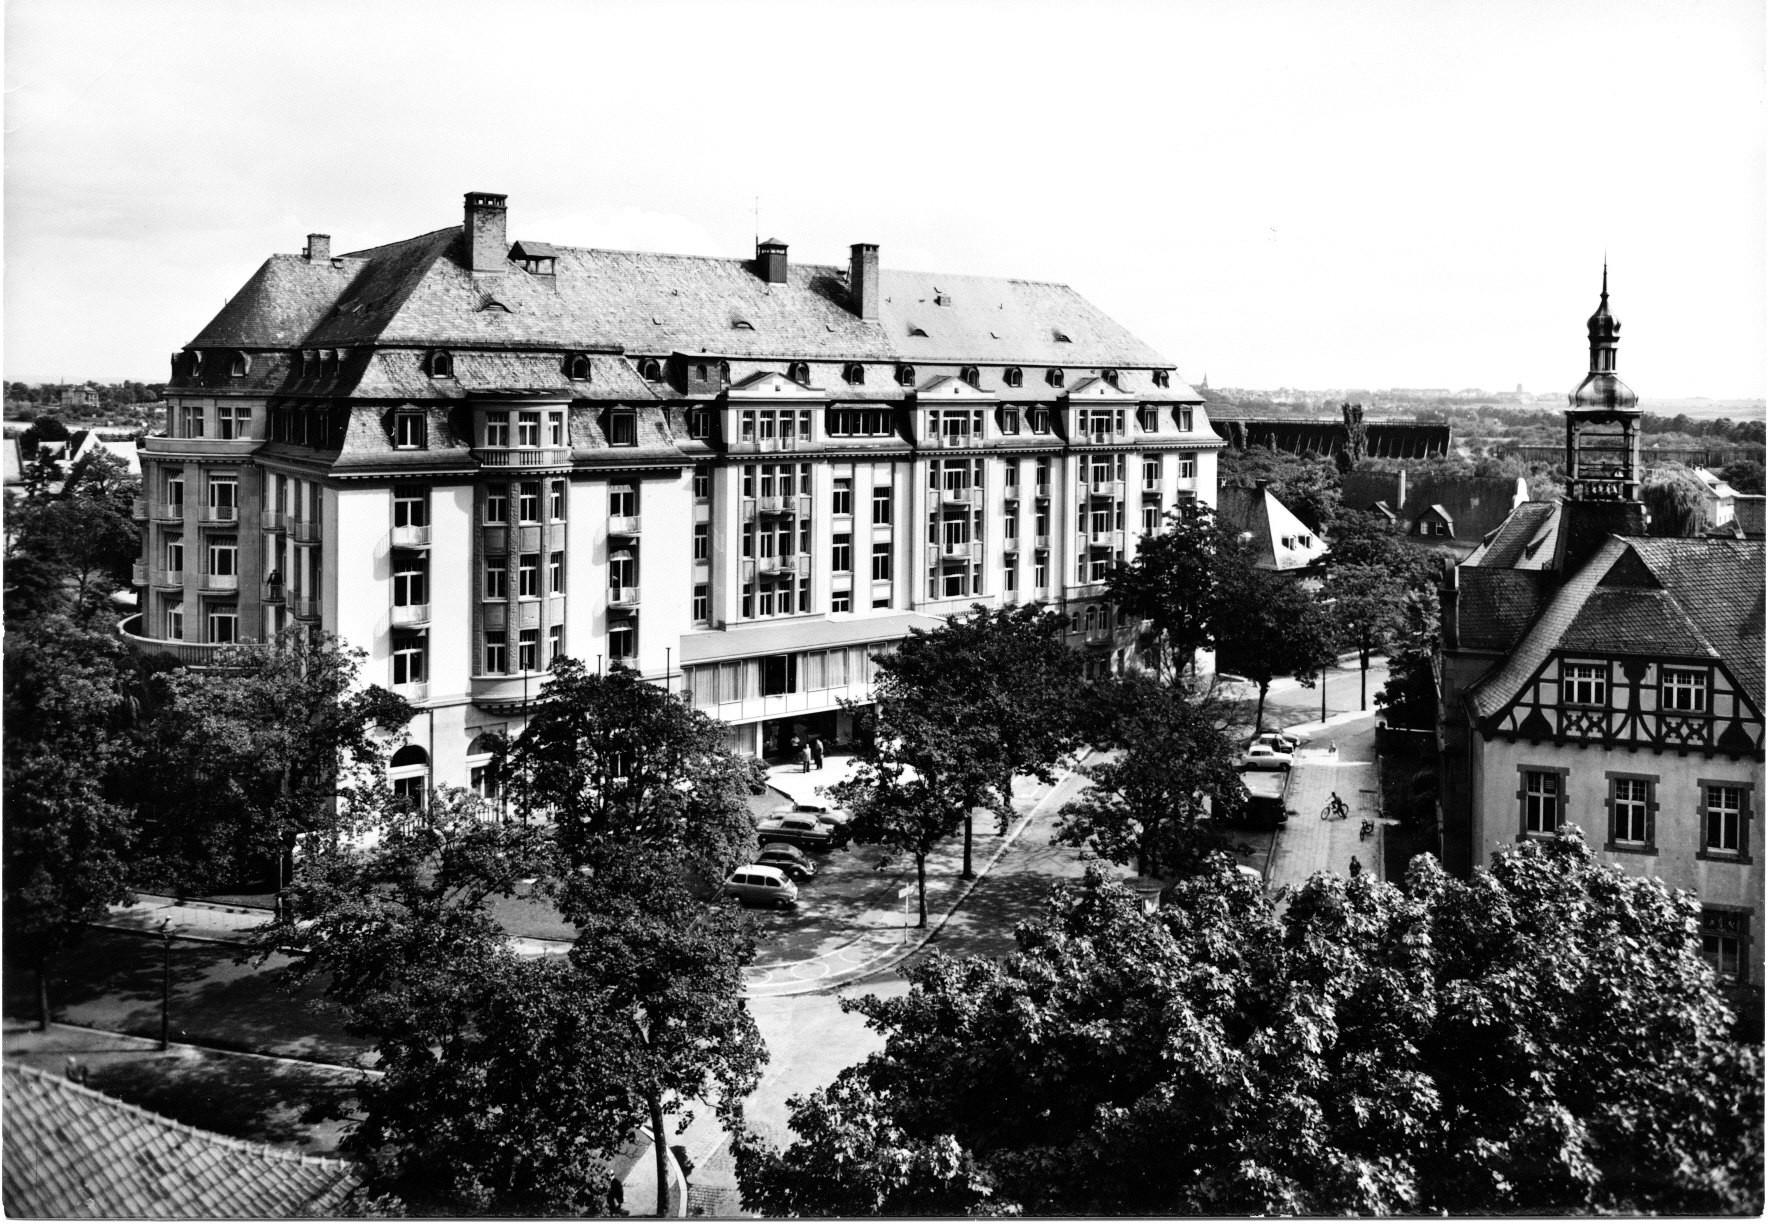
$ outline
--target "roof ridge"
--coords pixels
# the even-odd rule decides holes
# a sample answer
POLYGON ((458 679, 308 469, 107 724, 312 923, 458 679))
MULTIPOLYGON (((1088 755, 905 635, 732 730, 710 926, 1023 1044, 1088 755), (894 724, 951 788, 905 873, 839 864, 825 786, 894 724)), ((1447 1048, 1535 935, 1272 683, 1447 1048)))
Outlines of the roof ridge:
MULTIPOLYGON (((371 247, 344 253, 334 258, 366 258, 391 249, 419 243, 446 234, 451 236, 464 231, 464 225, 456 225, 431 231, 371 247)), ((302 258, 298 254, 293 258, 302 258)))
POLYGON ((233 1150, 275 1158, 282 1161, 343 1172, 355 1172, 354 1162, 339 1158, 314 1156, 277 1147, 267 1142, 255 1143, 196 1127, 158 1113, 43 1069, 22 1063, 6 1062, 5 1070, 66 1091, 97 1099, 110 1108, 155 1122, 174 1132, 204 1139, 233 1150))

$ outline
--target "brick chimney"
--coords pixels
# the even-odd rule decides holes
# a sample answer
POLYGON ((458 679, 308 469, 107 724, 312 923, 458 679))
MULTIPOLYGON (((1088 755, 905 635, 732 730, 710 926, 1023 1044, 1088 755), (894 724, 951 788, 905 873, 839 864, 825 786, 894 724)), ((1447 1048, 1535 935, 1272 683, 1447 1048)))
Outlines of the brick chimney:
POLYGON ((851 308, 861 320, 876 321, 880 318, 879 261, 878 244, 857 243, 852 245, 849 282, 851 308))
POLYGON ((480 192, 470 192, 465 194, 465 231, 467 268, 475 274, 501 273, 506 269, 508 250, 506 219, 506 195, 480 192))
POLYGON ((757 244, 756 264, 759 275, 764 282, 770 284, 785 284, 787 279, 787 244, 771 238, 757 244))
POLYGON ((309 263, 323 263, 330 260, 330 235, 314 233, 307 236, 307 245, 302 254, 309 263))

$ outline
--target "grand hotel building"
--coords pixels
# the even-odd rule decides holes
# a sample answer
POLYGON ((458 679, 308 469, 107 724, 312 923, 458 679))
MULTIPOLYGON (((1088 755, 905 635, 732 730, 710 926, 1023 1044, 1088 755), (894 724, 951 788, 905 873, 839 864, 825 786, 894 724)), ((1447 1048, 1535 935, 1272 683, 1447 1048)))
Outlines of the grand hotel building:
POLYGON ((845 738, 840 700, 867 698, 873 653, 972 604, 1046 600, 1070 614, 1073 642, 1097 668, 1120 666, 1132 642, 1102 600, 1104 574, 1182 498, 1214 500, 1216 440, 1196 394, 1161 357, 1064 285, 882 270, 876 245, 853 245, 848 267, 790 264, 784 243, 760 242, 752 260, 577 249, 507 237, 504 196, 469 193, 463 225, 340 256, 316 233, 300 256, 273 255, 173 362, 166 429, 144 445, 139 615, 123 627, 136 644, 201 666, 223 642, 268 638, 297 623, 324 628, 368 652, 366 679, 393 687, 421 710, 392 773, 401 789, 480 784, 485 731, 515 732, 560 652, 600 667, 619 660, 731 724, 740 749, 770 755, 794 732, 845 738))

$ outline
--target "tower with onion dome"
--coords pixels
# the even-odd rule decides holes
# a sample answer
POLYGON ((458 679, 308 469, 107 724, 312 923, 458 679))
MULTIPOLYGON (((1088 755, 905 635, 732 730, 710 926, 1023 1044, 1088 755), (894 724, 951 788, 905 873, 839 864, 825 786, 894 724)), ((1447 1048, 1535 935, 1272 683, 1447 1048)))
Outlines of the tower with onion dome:
POLYGON ((1640 443, 1642 415, 1636 394, 1619 378, 1616 369, 1620 324, 1610 311, 1605 262, 1599 307, 1588 321, 1590 365, 1588 374, 1568 398, 1566 464, 1569 494, 1573 501, 1638 502, 1641 484, 1640 443))

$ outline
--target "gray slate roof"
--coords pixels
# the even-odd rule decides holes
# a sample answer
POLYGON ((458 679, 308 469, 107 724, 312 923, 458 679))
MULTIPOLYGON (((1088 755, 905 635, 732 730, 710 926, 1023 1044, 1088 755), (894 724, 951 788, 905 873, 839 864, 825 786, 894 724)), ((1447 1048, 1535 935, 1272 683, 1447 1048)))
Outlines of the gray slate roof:
POLYGON ((4 1207, 11 1217, 190 1218, 277 1218, 302 1215, 336 1215, 360 1180, 349 1162, 303 1156, 198 1130, 33 1068, 10 1063, 4 1067, 4 1207))
MULTIPOLYGON (((1026 387, 1036 384, 1043 368, 1170 367, 1170 363, 1067 286, 1015 279, 881 270, 879 320, 863 321, 850 310, 846 268, 794 263, 784 284, 764 283, 749 260, 556 247, 557 275, 531 275, 510 261, 502 274, 474 276, 464 265, 462 229, 455 227, 314 264, 297 255, 274 255, 191 343, 191 347, 354 347, 358 346, 615 347, 636 355, 704 352, 720 357, 926 363, 1017 364, 1027 368, 1026 387), (950 304, 936 305, 936 289, 950 304)), ((1158 398, 1197 400, 1196 393, 1176 382, 1158 398)), ((1146 373, 1125 391, 1154 391, 1146 373)))

